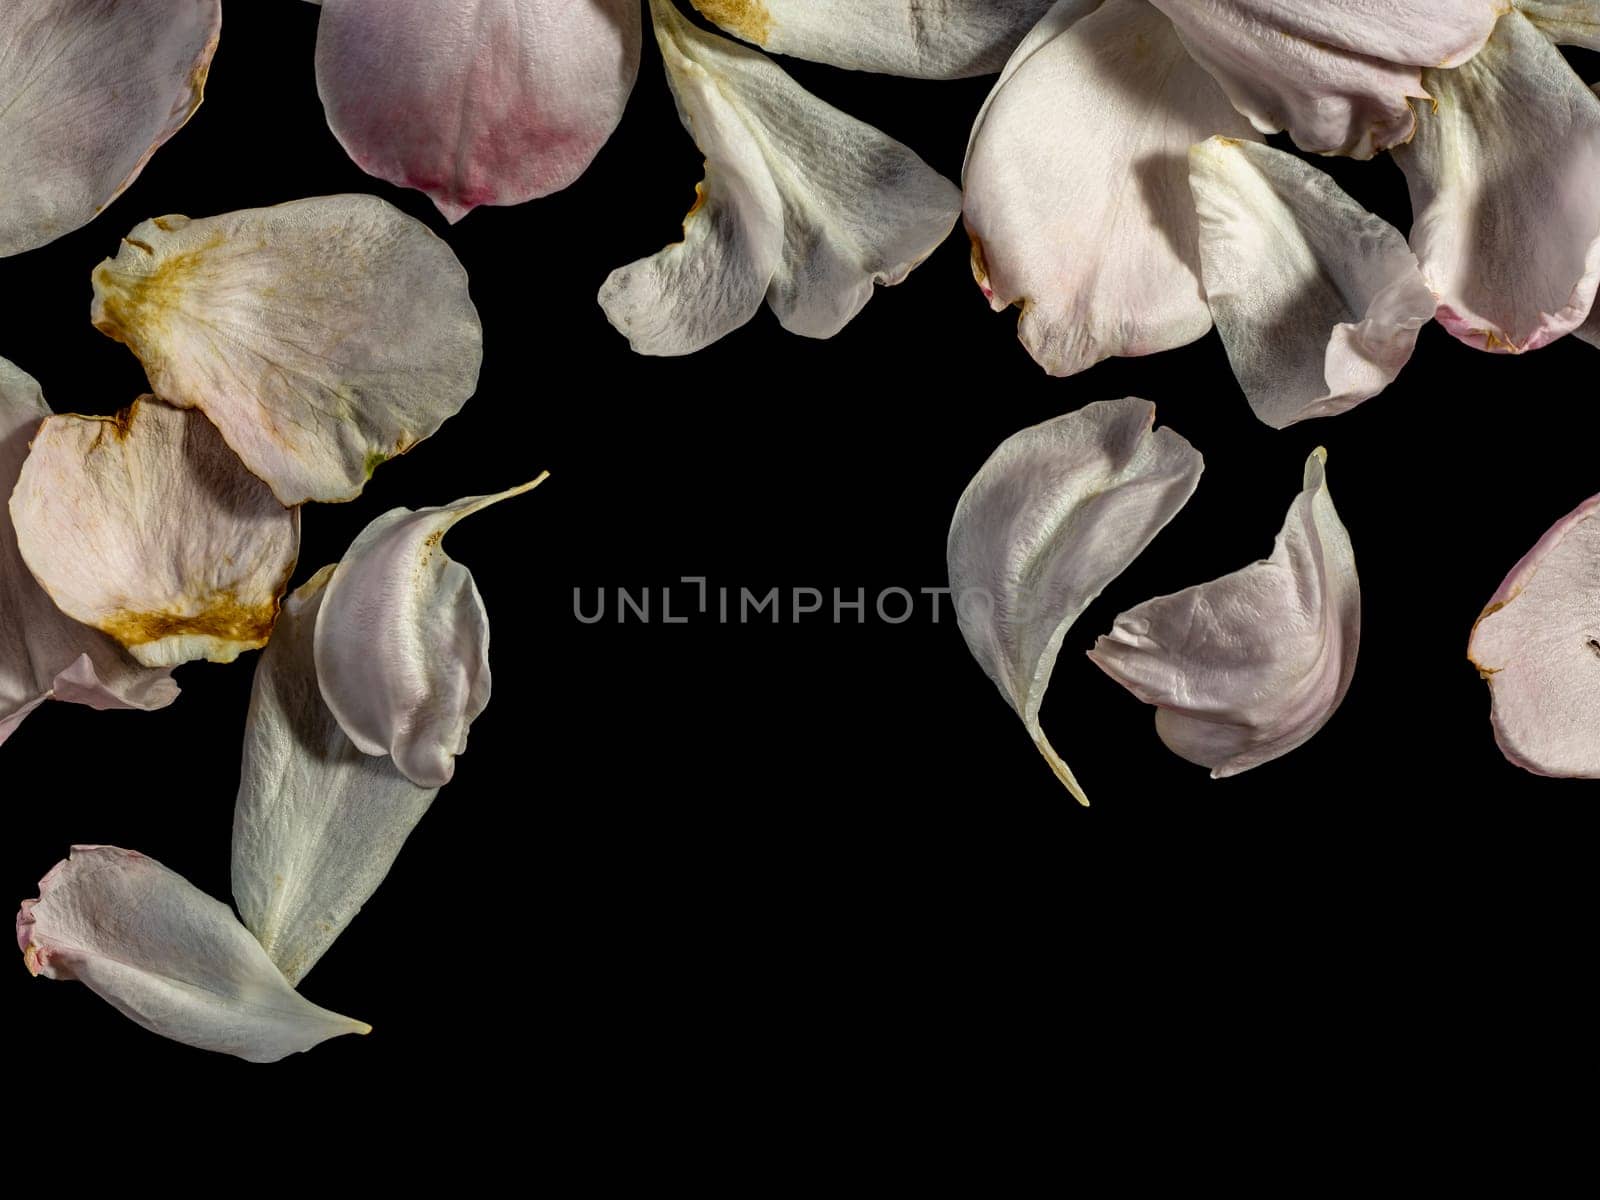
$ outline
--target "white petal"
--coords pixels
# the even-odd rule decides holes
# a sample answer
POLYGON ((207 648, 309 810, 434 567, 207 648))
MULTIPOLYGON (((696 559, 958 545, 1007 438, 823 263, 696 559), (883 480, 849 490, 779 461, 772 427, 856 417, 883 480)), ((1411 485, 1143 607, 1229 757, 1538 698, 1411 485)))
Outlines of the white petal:
POLYGON ((1152 431, 1156 408, 1150 402, 1129 398, 1097 403, 1017 433, 1003 442, 964 491, 952 522, 947 549, 949 572, 961 630, 972 653, 1022 719, 1030 735, 1063 784, 1084 804, 1084 792, 1040 729, 1039 712, 1064 637, 1081 612, 1133 561, 1194 493, 1203 465, 1201 456, 1180 436, 1166 428, 1152 431))
POLYGON ((1600 496, 1590 498, 1550 529, 1508 575, 1473 627, 1468 655, 1489 683, 1493 703, 1492 720, 1497 742, 1509 761, 1535 774, 1600 779, 1600 517, 1600 496))
MULTIPOLYGON (((6 740, 30 711, 49 697, 97 708, 155 709, 171 704, 179 692, 168 671, 141 668, 108 637, 67 617, 38 585, 22 559, 9 512, 0 512, 0 744, 6 740)), ((11 496, 28 454, 29 442, 50 413, 37 383, 8 361, 0 358, 0 496, 11 496)))
POLYGON ((1202 276, 1211 311, 1237 377, 1255 413, 1278 429, 1301 420, 1340 413, 1381 392, 1410 358, 1420 328, 1434 316, 1435 301, 1404 238, 1396 228, 1362 208, 1321 171, 1293 155, 1258 144, 1213 138, 1190 150, 1190 180, 1198 215, 1202 276))
POLYGON ((1211 582, 1146 602, 1119 616, 1110 635, 1100 638, 1089 657, 1139 698, 1159 708, 1155 722, 1160 739, 1181 758, 1211 768, 1213 779, 1233 775, 1281 756, 1308 740, 1328 721, 1349 690, 1360 640, 1360 593, 1351 544, 1325 487, 1324 452, 1319 449, 1306 463, 1304 489, 1295 500, 1269 558, 1211 582))
POLYGON ((88 223, 130 185, 156 150, 182 126, 199 106, 209 65, 221 31, 220 0, 6 0, 0 7, 0 181, 0 257, 43 245, 88 223))
POLYGON ((1516 8, 1526 15, 1548 38, 1559 44, 1574 45, 1600 51, 1600 0, 1515 0, 1516 8))
POLYGON ((64 614, 113 636, 144 666, 171 666, 201 658, 223 663, 266 643, 299 551, 299 514, 278 504, 268 487, 246 470, 200 413, 170 408, 147 396, 116 417, 51 416, 41 424, 9 505, 22 559, 64 614))
POLYGON ((329 581, 314 635, 316 667, 324 699, 353 743, 368 755, 391 755, 400 771, 420 787, 440 787, 452 778, 455 756, 465 749, 469 725, 487 704, 490 694, 487 615, 469 570, 449 558, 440 545, 446 532, 464 517, 537 486, 545 475, 529 483, 493 496, 467 498, 443 507, 418 510, 394 509, 373 521, 354 541, 329 581))
POLYGON ((1194 209, 1188 182, 1188 146, 1215 133, 1255 140, 1256 136, 1207 74, 1189 59, 1168 21, 1141 0, 1111 0, 1084 17, 1082 3, 1063 0, 1019 49, 997 85, 973 133, 966 171, 965 219, 974 247, 974 272, 996 311, 1020 303, 1019 336, 1040 365, 1054 375, 1072 375, 1109 356, 1146 354, 1186 344, 1208 332, 1212 320, 1200 285, 1194 209))
POLYGON ((332 131, 361 169, 386 180, 425 191, 452 223, 480 204, 513 205, 563 189, 579 177, 619 123, 637 74, 642 33, 638 0, 327 0, 319 24, 316 57, 318 87, 332 131))
POLYGON ((696 205, 685 220, 685 241, 611 273, 598 298, 608 317, 639 353, 667 355, 694 352, 747 322, 765 299, 786 329, 809 337, 832 337, 866 305, 876 284, 897 285, 946 237, 960 211, 959 191, 905 146, 814 98, 764 56, 690 25, 667 0, 650 0, 656 32, 679 111, 708 162, 696 205))
POLYGON ((17 921, 18 942, 30 973, 57 980, 79 980, 138 1024, 162 1036, 203 1049, 231 1054, 256 1062, 272 1062, 345 1033, 368 1033, 371 1027, 313 1005, 296 994, 259 945, 226 907, 155 861, 137 853, 106 846, 78 846, 40 881, 40 897, 23 902, 17 921))
POLYGON ((1213 74, 1236 106, 1265 134, 1288 129, 1296 144, 1307 151, 1367 157, 1410 139, 1416 123, 1412 101, 1427 98, 1419 67, 1456 67, 1480 51, 1507 0, 1361 0, 1357 3, 1322 0, 1151 0, 1172 19, 1194 58, 1213 74))
POLYGON ((389 758, 365 755, 352 744, 321 697, 314 663, 314 632, 326 585, 334 570, 330 565, 287 598, 273 638, 257 665, 246 728, 241 782, 233 821, 232 888, 241 918, 291 984, 297 984, 345 928, 388 873, 405 840, 434 799, 437 788, 418 788, 404 777, 389 758))
POLYGON ((131 347, 144 364, 154 390, 170 403, 203 409, 248 467, 269 484, 284 504, 353 499, 376 467, 429 436, 473 394, 482 357, 482 329, 468 293, 466 273, 448 246, 418 222, 376 197, 343 194, 193 220, 176 215, 146 221, 128 235, 118 255, 95 270, 93 317, 96 328, 131 347))
POLYGON ((1583 324, 1600 281, 1600 100, 1578 79, 1560 52, 1515 11, 1501 20, 1485 50, 1459 70, 1427 72, 1427 85, 1437 98, 1437 110, 1420 114, 1416 139, 1395 153, 1407 177, 1415 217, 1410 239, 1429 283, 1441 301, 1437 319, 1458 338, 1481 349, 1515 353, 1541 346, 1583 324))
POLYGON ((958 78, 997 72, 1023 36, 1048 10, 1053 0, 692 0, 696 9, 734 35, 772 51, 846 68, 930 79, 958 78))

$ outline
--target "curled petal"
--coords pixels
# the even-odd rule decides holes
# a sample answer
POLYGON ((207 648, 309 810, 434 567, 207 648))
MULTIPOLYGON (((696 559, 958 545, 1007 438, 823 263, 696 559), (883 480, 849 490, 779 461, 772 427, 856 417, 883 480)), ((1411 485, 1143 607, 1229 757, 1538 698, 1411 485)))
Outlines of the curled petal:
MULTIPOLYGON (((10 513, 0 513, 0 744, 6 740, 31 710, 50 697, 102 709, 118 708, 155 709, 171 704, 179 692, 168 670, 143 669, 108 637, 64 615, 36 581, 22 559, 10 513)), ((29 443, 50 413, 36 381, 7 361, 0 358, 0 495, 11 496, 28 455, 29 443)))
POLYGON ((1410 358, 1420 328, 1433 317, 1436 303, 1403 236, 1391 225, 1362 208, 1321 171, 1293 155, 1258 144, 1213 138, 1190 150, 1190 180, 1198 215, 1202 276, 1211 311, 1238 380, 1257 416, 1278 429, 1301 420, 1340 413, 1383 391, 1410 358))
POLYGON ((405 840, 434 799, 438 789, 415 787, 387 757, 370 756, 355 748, 321 697, 314 661, 314 630, 332 568, 326 567, 286 599, 275 634, 256 668, 245 735, 241 782, 234 815, 231 886, 242 920, 291 984, 297 984, 345 928, 387 874, 405 840))
POLYGON ((453 777, 454 757, 465 749, 469 725, 487 705, 490 694, 487 615, 470 572, 442 551, 442 537, 464 517, 537 486, 546 475, 498 495, 464 499, 447 506, 420 510, 394 509, 375 520, 354 541, 328 582, 315 629, 315 662, 323 698, 350 739, 366 755, 390 755, 398 769, 417 786, 437 788, 453 777))
POLYGON ((20 552, 31 572, 65 614, 112 636, 146 667, 173 666, 200 658, 223 663, 266 643, 298 552, 299 515, 277 503, 270 490, 243 466, 201 414, 169 407, 147 396, 116 417, 51 416, 40 427, 9 504, 20 552))
POLYGON ((1515 0, 1516 8, 1529 18, 1537 28, 1555 43, 1578 46, 1600 51, 1600 0, 1515 0))
POLYGON ((771 51, 851 69, 930 79, 952 79, 998 72, 1017 43, 1051 6, 1052 0, 845 0, 691 0, 696 9, 734 35, 771 51))
POLYGON ((56 980, 78 980, 142 1027, 182 1043, 259 1062, 272 1062, 344 1033, 368 1033, 371 1027, 313 1005, 299 996, 229 909, 167 868, 140 854, 108 846, 73 846, 71 855, 40 880, 40 898, 23 902, 17 918, 18 942, 30 973, 56 980))
POLYGON ((612 273, 598 296, 607 316, 641 354, 675 355, 698 350, 749 321, 765 299, 786 329, 805 336, 831 338, 866 305, 876 284, 897 285, 947 236, 961 208, 958 190, 903 145, 814 98, 763 55, 690 25, 667 0, 650 0, 656 34, 679 110, 707 159, 707 174, 684 227, 684 241, 612 273))
POLYGON ((463 268, 448 246, 415 220, 376 197, 342 194, 200 219, 172 216, 145 221, 126 238, 118 255, 95 269, 92 319, 99 330, 131 347, 144 364, 155 392, 171 404, 203 409, 248 468, 268 483, 283 504, 353 499, 376 467, 433 434, 475 391, 482 354, 482 332, 463 268))
POLYGON ((1328 721, 1347 693, 1355 665, 1360 639, 1360 592, 1350 540, 1329 498, 1324 471, 1325 453, 1319 448, 1306 463, 1304 488, 1293 504, 1270 557, 1220 579, 1142 604, 1118 617, 1111 633, 1099 639, 1089 657, 1139 698, 1159 707, 1155 723, 1162 742, 1184 759, 1210 768, 1213 779, 1234 775, 1285 754, 1308 740, 1328 721))
POLYGON ((221 27, 220 0, 6 0, 0 7, 0 198, 0 257, 43 245, 88 223, 133 182, 154 152, 184 125, 198 107, 221 27))
POLYGON ((642 32, 637 0, 325 0, 316 49, 317 83, 331 129, 355 162, 371 175, 425 192, 452 223, 479 205, 513 205, 566 188, 582 174, 619 122, 637 74, 642 32))
POLYGON ((1111 0, 1084 16, 1084 3, 1062 0, 1015 52, 974 129, 966 169, 965 220, 974 245, 974 272, 996 312, 1020 303, 1019 335, 1036 361, 1053 375, 1072 375, 1107 357, 1147 354, 1185 344, 1207 333, 1212 322, 1200 284, 1194 209, 1187 180, 1189 146, 1217 132, 1249 140, 1257 137, 1207 74, 1189 59, 1168 21, 1141 0, 1111 0))
POLYGON ((949 575, 961 630, 971 652, 1024 722, 1037 747, 1069 792, 1086 805, 1085 793, 1040 728, 1039 712, 1061 645, 1071 625, 1096 596, 1132 562, 1193 494, 1203 466, 1201 454, 1170 429, 1153 430, 1155 405, 1135 398, 1096 403, 1017 433, 1002 443, 968 486, 958 503, 947 545, 949 575))
POLYGON ((1600 516, 1600 495, 1589 499, 1550 529, 1510 572, 1473 627, 1467 654, 1491 688, 1493 726, 1497 742, 1509 761, 1531 772, 1548 776, 1600 778, 1600 516))
POLYGON ((1264 134, 1287 128, 1296 144, 1308 151, 1366 158, 1410 139, 1417 123, 1412 102, 1428 98, 1420 68, 1460 66, 1481 49, 1508 0, 1364 0, 1360 3, 1331 3, 1325 0, 1152 0, 1174 23, 1190 52, 1217 80, 1237 108, 1264 134))
POLYGON ((1440 303, 1438 319, 1455 337, 1484 350, 1516 353, 1539 347, 1583 324, 1600 280, 1600 100, 1579 80, 1559 51, 1518 12, 1503 17, 1485 51, 1458 70, 1427 72, 1427 85, 1437 98, 1437 110, 1420 114, 1416 139, 1395 153, 1407 177, 1415 219, 1409 240, 1440 303))

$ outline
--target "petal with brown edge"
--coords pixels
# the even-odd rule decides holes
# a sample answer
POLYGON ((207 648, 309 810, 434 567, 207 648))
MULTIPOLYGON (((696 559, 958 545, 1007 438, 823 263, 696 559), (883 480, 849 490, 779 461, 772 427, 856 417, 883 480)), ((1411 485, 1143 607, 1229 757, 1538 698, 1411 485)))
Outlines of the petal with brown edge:
POLYGON ((1231 776, 1282 756, 1307 741, 1327 723, 1346 695, 1355 669, 1360 637, 1360 589, 1350 540, 1326 488, 1325 452, 1319 449, 1306 462, 1303 490, 1294 501, 1270 557, 1214 581, 1144 603, 1118 616, 1111 633, 1099 639, 1088 657, 1142 700, 1158 707, 1155 726, 1162 741, 1178 756, 1211 769, 1212 778, 1231 776))
POLYGON ((248 472, 201 413, 170 407, 146 396, 116 417, 50 416, 39 428, 9 505, 22 559, 62 612, 115 638, 144 666, 165 667, 199 659, 225 663, 267 642, 299 548, 299 512, 280 505, 265 484, 248 472))
POLYGON ((323 698, 352 742, 367 755, 390 755, 400 771, 417 786, 438 788, 452 778, 455 756, 464 751, 470 724, 486 707, 492 687, 488 659, 489 621, 471 573, 444 552, 441 539, 461 519, 538 486, 546 475, 497 495, 467 498, 445 506, 420 510, 394 509, 373 521, 354 541, 330 578, 315 625, 315 662, 323 698))
POLYGON ((1437 320, 1459 339, 1479 349, 1515 353, 1533 349, 1581 326, 1588 314, 1600 279, 1600 100, 1579 79, 1557 48, 1514 11, 1500 21, 1487 48, 1458 70, 1427 72, 1426 83, 1438 100, 1436 111, 1420 113, 1416 139, 1395 152, 1408 182, 1415 217, 1409 240, 1440 303, 1437 320))
POLYGON ((227 906, 201 892, 182 877, 144 855, 114 847, 78 845, 39 882, 39 898, 23 901, 17 919, 18 942, 29 972, 54 980, 78 980, 143 1028, 181 1043, 258 1062, 272 1062, 346 1033, 368 1033, 371 1027, 318 1007, 298 995, 227 906))
POLYGON ((355 162, 370 175, 425 192, 452 223, 480 205, 514 205, 564 189, 582 174, 619 123, 637 74, 642 31, 637 0, 324 0, 315 53, 318 88, 331 129, 355 162))
POLYGON ((248 468, 268 483, 283 504, 351 499, 360 493, 374 468, 433 434, 475 391, 482 358, 482 330, 464 269, 447 244, 414 219, 374 196, 338 195, 196 219, 173 215, 146 221, 94 273, 93 322, 103 333, 130 346, 143 363, 155 392, 171 404, 203 409, 248 468))
MULTIPOLYGON (((168 671, 142 668, 109 637, 64 615, 33 578, 19 552, 15 530, 8 512, 0 512, 0 743, 4 742, 34 708, 49 698, 84 704, 95 709, 157 709, 173 703, 179 692, 168 671)), ((29 444, 50 412, 37 382, 8 361, 0 358, 0 495, 11 495, 28 455, 29 444)))
POLYGON ((1184 438, 1167 428, 1154 430, 1155 405, 1136 398, 1096 403, 1012 435, 994 452, 962 494, 949 533, 946 558, 960 629, 973 655, 1022 719, 1037 748, 1072 795, 1087 805, 1083 789, 1042 731, 1038 716, 1063 640, 1080 614, 1144 549, 1191 497, 1204 466, 1201 456, 1184 438))
POLYGON ((88 223, 130 185, 156 150, 183 126, 200 104, 205 78, 221 32, 221 0, 7 0, 0 8, 0 197, 0 257, 43 245, 88 223))
POLYGON ((1215 133, 1258 139, 1206 72, 1190 60, 1168 21, 1142 0, 1109 0, 1086 15, 1082 0, 1062 0, 1021 45, 996 86, 973 132, 965 175, 965 221, 974 245, 974 273, 996 312, 1020 303, 1019 336, 1035 360, 1052 375, 1070 376, 1108 357, 1142 355, 1187 344, 1210 330, 1211 316, 1200 285, 1195 216, 1189 189, 1187 155, 1190 145, 1215 133))
POLYGON ((245 734, 240 786, 234 814, 231 870, 233 895, 243 921, 290 983, 296 985, 332 944, 387 875, 404 842, 438 792, 411 784, 389 758, 366 755, 349 740, 321 696, 314 659, 314 630, 332 568, 328 566, 287 597, 273 637, 256 667, 245 734))

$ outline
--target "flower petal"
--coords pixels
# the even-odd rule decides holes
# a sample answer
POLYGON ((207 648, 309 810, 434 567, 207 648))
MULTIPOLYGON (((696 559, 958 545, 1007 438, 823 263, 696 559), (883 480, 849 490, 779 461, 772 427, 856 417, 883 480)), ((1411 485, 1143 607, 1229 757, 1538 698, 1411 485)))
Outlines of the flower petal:
MULTIPOLYGON (((66 617, 37 583, 22 559, 10 513, 0 513, 0 743, 4 742, 36 706, 51 697, 100 709, 116 708, 155 709, 171 704, 179 692, 168 671, 143 669, 106 636, 66 617)), ((0 358, 0 495, 10 496, 28 456, 29 443, 50 412, 36 381, 9 362, 0 358)))
POLYGON ((1199 453, 1171 429, 1152 430, 1156 410, 1150 402, 1129 398, 1096 403, 1012 435, 989 458, 961 496, 948 537, 948 566, 960 627, 970 650, 1023 720, 1035 743, 1067 790, 1085 804, 1084 792, 1040 729, 1039 712, 1064 637, 1081 612, 1134 560, 1193 494, 1204 464, 1199 453))
POLYGON ((57 980, 78 980, 142 1027, 185 1044, 261 1062, 275 1061, 345 1033, 369 1033, 371 1027, 313 1005, 296 993, 229 909, 154 860, 130 851, 104 846, 73 846, 71 855, 40 880, 40 898, 23 902, 17 918, 18 941, 30 973, 57 980))
POLYGON ((318 87, 332 131, 356 163, 371 175, 425 192, 452 223, 478 205, 515 205, 566 188, 582 174, 619 123, 637 74, 642 29, 636 0, 325 0, 315 53, 318 87))
POLYGON ((1236 375, 1254 411, 1266 423, 1280 429, 1301 420, 1342 412, 1383 391, 1409 359, 1421 327, 1432 318, 1436 303, 1402 234, 1391 225, 1360 207, 1323 172, 1291 154, 1257 144, 1213 137, 1190 151, 1190 181, 1198 214, 1202 277, 1211 311, 1236 375))
POLYGON ((965 219, 974 244, 974 272, 996 311, 1021 303, 1019 335, 1037 362, 1053 375, 1072 375, 1109 356, 1146 354, 1183 345, 1207 333, 1212 321, 1200 286, 1194 210, 1188 182, 1187 148, 1216 132, 1254 140, 1257 136, 1207 74, 1189 59, 1168 21, 1141 0, 1111 0, 1085 16, 1081 2, 1062 0, 1016 52, 974 129, 966 171, 965 219))
POLYGON ((404 842, 436 796, 437 788, 419 788, 406 779, 389 758, 365 755, 347 738, 319 691, 313 651, 316 622, 333 568, 329 565, 286 599, 275 634, 256 668, 244 743, 243 765, 233 827, 231 885, 242 920, 292 985, 299 983, 383 881, 404 842))
POLYGON ((1324 474, 1325 451, 1317 450, 1306 463, 1304 489, 1293 503, 1270 557, 1217 580, 1146 602, 1117 617, 1112 633, 1099 639, 1089 657, 1143 701, 1159 707, 1155 722, 1160 739, 1181 758, 1211 768, 1213 779, 1233 775, 1281 756, 1308 740, 1328 721, 1349 690, 1360 640, 1360 594, 1351 543, 1329 497, 1324 474))
POLYGON ((785 328, 803 336, 831 338, 866 305, 876 284, 898 284, 948 235, 960 210, 959 191, 906 147, 808 94, 765 56, 692 26, 667 0, 650 0, 656 32, 678 107, 708 162, 696 205, 685 221, 685 241, 611 273, 598 297, 608 317, 640 354, 690 354, 747 322, 765 298, 785 328))
POLYGON ((315 660, 323 698, 352 742, 367 755, 391 755, 400 771, 417 786, 439 788, 453 777, 454 757, 465 749, 468 728, 490 697, 487 616, 470 572, 443 552, 441 539, 459 520, 503 500, 531 490, 547 477, 543 474, 529 483, 493 496, 467 498, 445 506, 414 511, 399 507, 377 518, 355 539, 331 578, 316 624, 315 660), (375 645, 374 630, 385 632, 375 645))
POLYGON ((194 220, 176 215, 145 221, 94 274, 93 322, 102 332, 129 345, 144 363, 154 390, 170 403, 203 409, 246 465, 286 504, 353 499, 377 466, 433 434, 474 392, 482 356, 482 332, 463 268, 448 246, 415 220, 376 197, 343 194, 194 220))
POLYGON ((223 663, 266 643, 299 549, 299 513, 279 504, 265 485, 248 472, 201 413, 171 408, 146 396, 116 417, 51 416, 40 427, 9 504, 22 559, 64 614, 113 636, 144 666, 166 667, 201 658, 223 663))
POLYGON ((1415 218, 1410 238, 1429 283, 1441 301, 1437 319, 1456 337, 1480 349, 1515 353, 1539 347, 1584 323, 1600 280, 1600 100, 1582 83, 1555 47, 1514 11, 1500 21, 1486 50, 1459 70, 1427 72, 1426 84, 1438 99, 1437 111, 1421 114, 1415 140, 1395 152, 1408 180, 1415 218))
POLYGON ((1589 49, 1600 50, 1600 0, 1515 0, 1516 8, 1529 18, 1549 39, 1558 44, 1581 46, 1589 49))
POLYGON ((134 181, 155 150, 180 129, 199 106, 209 65, 220 35, 221 0, 7 0, 0 8, 0 180, 0 256, 15 254, 49 242, 88 223, 134 181))
POLYGON ((1416 122, 1411 100, 1427 98, 1420 67, 1456 67, 1478 53, 1507 4, 1505 0, 1365 0, 1358 4, 1305 0, 1152 0, 1174 23, 1190 52, 1217 80, 1237 108, 1264 134, 1287 128, 1296 144, 1308 151, 1366 158, 1411 138, 1416 122))
POLYGON ((1600 516, 1600 495, 1590 498, 1552 527, 1510 572, 1473 627, 1467 655, 1489 683, 1492 699, 1492 720, 1497 742, 1509 761, 1535 774, 1600 779, 1600 516))
POLYGON ((1053 0, 948 0, 932 5, 923 0, 691 0, 696 9, 734 35, 771 51, 846 68, 930 79, 950 79, 998 72, 1019 41, 1050 7, 1053 0))

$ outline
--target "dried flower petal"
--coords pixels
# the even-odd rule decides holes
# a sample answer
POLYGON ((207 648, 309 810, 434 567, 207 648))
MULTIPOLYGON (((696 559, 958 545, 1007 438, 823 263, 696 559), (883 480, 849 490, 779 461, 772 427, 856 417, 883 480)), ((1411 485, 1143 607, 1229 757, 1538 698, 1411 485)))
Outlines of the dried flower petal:
POLYGON ((1553 42, 1600 50, 1600 0, 1515 0, 1515 6, 1520 11, 1553 42))
POLYGON ((1097 403, 1017 433, 1001 444, 964 491, 952 522, 947 549, 950 580, 962 632, 973 655, 1021 717, 1034 742, 1068 790, 1084 804, 1085 793, 1040 729, 1039 712, 1061 645, 1071 625, 1100 592, 1132 562, 1193 494, 1203 466, 1202 457, 1180 436, 1166 428, 1153 431, 1155 405, 1135 398, 1097 403))

